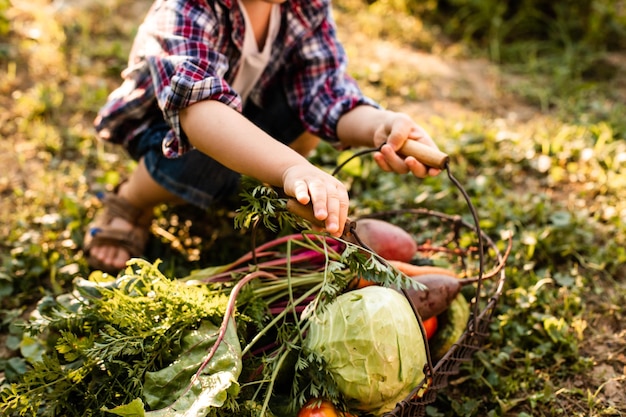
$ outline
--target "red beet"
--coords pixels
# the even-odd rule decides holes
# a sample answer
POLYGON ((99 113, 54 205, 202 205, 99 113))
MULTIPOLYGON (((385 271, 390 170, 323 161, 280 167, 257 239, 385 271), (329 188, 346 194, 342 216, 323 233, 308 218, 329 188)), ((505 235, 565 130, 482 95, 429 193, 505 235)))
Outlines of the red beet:
MULTIPOLYGON (((384 220, 364 218, 355 221, 356 226, 354 230, 354 233, 362 243, 386 260, 394 260, 408 262, 414 257, 417 251, 417 244, 412 235, 400 227, 384 220)), ((358 242, 353 235, 348 239, 357 244, 358 242)))

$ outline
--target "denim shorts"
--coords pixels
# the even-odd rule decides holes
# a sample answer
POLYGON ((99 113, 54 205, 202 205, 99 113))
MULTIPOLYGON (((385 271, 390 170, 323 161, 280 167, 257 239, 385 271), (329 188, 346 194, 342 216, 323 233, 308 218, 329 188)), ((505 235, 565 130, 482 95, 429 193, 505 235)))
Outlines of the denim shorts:
MULTIPOLYGON (((162 120, 152 124, 143 134, 131 141, 127 147, 130 156, 136 160, 143 158, 148 171, 154 180, 167 190, 190 204, 206 209, 214 202, 231 196, 239 190, 240 175, 197 150, 191 150, 177 158, 166 158, 162 152, 162 141, 170 126, 162 120)), ((245 117, 274 138, 285 144, 290 144, 304 131, 304 127, 294 111, 288 106, 283 90, 277 87, 268 101, 269 107, 261 108, 249 102, 245 107, 243 113, 245 117)))

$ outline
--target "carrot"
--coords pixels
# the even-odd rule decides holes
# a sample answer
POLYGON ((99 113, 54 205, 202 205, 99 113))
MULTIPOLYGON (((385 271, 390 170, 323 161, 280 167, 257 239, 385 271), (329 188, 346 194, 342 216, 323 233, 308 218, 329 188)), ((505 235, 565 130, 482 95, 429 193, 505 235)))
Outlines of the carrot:
MULTIPOLYGON (((414 305, 422 320, 426 320, 443 312, 447 309, 449 305, 460 292, 464 282, 450 275, 438 274, 426 274, 409 278, 411 278, 424 286, 420 289, 406 288, 403 292, 411 304, 414 305)), ((358 289, 377 284, 362 277, 355 277, 349 284, 347 289, 350 290, 358 289)))
POLYGON ((414 277, 418 276, 431 274, 446 275, 454 277, 457 277, 456 273, 452 270, 440 267, 427 265, 415 265, 407 262, 395 260, 389 260, 388 263, 396 269, 410 277, 414 277))
POLYGON ((438 328, 438 318, 437 316, 433 316, 425 320, 423 320, 424 330, 425 330, 426 338, 429 340, 433 337, 436 332, 438 328))
MULTIPOLYGON (((410 277, 427 288, 420 288, 422 289, 407 288, 403 291, 408 300, 416 309, 423 321, 425 326, 428 323, 436 328, 437 325, 430 320, 435 318, 446 310, 459 293, 463 285, 463 281, 449 275, 437 274, 426 274, 420 276, 410 277)), ((347 290, 353 290, 358 289, 377 284, 362 277, 355 277, 349 284, 347 290)), ((427 336, 430 337, 434 331, 426 328, 427 336)))
MULTIPOLYGON (((416 309, 423 321, 425 321, 446 311, 455 298, 459 295, 463 286, 476 282, 472 279, 459 279, 453 270, 435 266, 430 266, 426 265, 422 266, 411 264, 407 262, 390 260, 388 263, 421 285, 421 289, 406 288, 403 292, 409 301, 416 309)), ((348 285, 349 290, 366 287, 377 284, 362 277, 355 277, 348 285)))
POLYGON ((358 289, 363 288, 369 286, 376 285, 376 283, 365 278, 358 276, 352 279, 351 279, 348 285, 347 289, 350 290, 358 289))

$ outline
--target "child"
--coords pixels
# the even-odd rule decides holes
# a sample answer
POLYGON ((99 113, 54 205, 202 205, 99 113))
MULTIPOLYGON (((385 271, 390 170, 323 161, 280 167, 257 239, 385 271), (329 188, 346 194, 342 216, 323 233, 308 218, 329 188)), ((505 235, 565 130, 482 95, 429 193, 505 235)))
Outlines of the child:
POLYGON ((326 231, 335 236, 342 234, 349 207, 348 191, 340 181, 311 164, 306 158, 306 153, 314 148, 318 137, 350 146, 382 147, 373 157, 382 170, 423 177, 440 172, 395 152, 409 139, 437 148, 431 138, 405 114, 382 110, 378 104, 365 97, 345 71, 346 57, 337 38, 329 0, 156 0, 138 31, 121 86, 112 93, 96 119, 95 126, 100 138, 123 145, 139 165, 129 178, 103 199, 103 207, 85 237, 85 249, 91 267, 114 273, 123 268, 128 258, 142 256, 155 206, 164 203, 188 202, 203 208, 235 191, 240 174, 246 175, 282 189, 303 204, 312 203, 315 217, 324 222, 326 231))

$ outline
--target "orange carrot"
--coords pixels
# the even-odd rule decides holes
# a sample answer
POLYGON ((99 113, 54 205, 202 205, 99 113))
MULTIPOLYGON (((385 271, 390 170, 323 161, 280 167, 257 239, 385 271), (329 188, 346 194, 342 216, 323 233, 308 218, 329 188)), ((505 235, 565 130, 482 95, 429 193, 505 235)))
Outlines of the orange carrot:
POLYGON ((388 260, 389 264, 405 274, 410 277, 414 277, 424 275, 445 275, 453 277, 457 277, 456 273, 452 270, 440 267, 435 266, 423 265, 416 265, 406 262, 394 260, 388 260))
POLYGON ((436 332, 438 328, 438 320, 437 316, 433 316, 425 320, 423 320, 423 323, 427 339, 430 340, 432 337, 436 332))
MULTIPOLYGON (((440 267, 432 266, 420 266, 408 263, 408 262, 393 260, 388 260, 388 263, 396 269, 410 277, 416 277, 424 275, 443 275, 451 277, 456 277, 456 274, 451 270, 440 267)), ((377 284, 362 277, 355 277, 349 282, 348 289, 351 290, 358 289, 377 284)))
MULTIPOLYGON (((459 279, 452 270, 440 267, 432 266, 420 266, 401 261, 388 260, 388 263, 395 268, 417 282, 423 285, 419 290, 411 287, 403 290, 408 300, 414 307, 420 316, 425 322, 445 311, 461 290, 462 286, 470 282, 470 281, 459 279)), ((348 290, 353 290, 377 284, 362 277, 356 277, 348 284, 348 290)))
POLYGON ((366 279, 362 277, 356 277, 352 279, 348 285, 348 289, 351 290, 363 288, 369 286, 376 285, 376 283, 372 281, 366 279))

